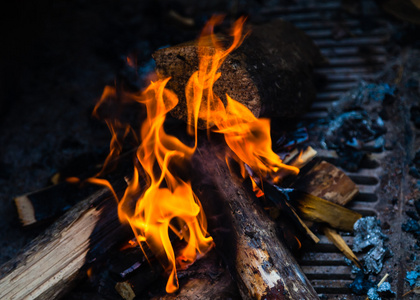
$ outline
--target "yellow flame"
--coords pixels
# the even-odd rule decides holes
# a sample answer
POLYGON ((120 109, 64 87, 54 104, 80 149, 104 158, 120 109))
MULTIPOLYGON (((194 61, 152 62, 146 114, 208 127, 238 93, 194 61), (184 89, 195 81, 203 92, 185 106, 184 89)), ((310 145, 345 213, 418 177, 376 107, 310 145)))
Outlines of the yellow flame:
POLYGON ((248 33, 243 34, 243 26, 246 18, 241 18, 236 21, 231 32, 234 41, 227 50, 223 49, 221 43, 213 32, 213 28, 223 20, 219 17, 214 17, 208 22, 198 43, 199 70, 192 75, 186 86, 186 95, 188 110, 188 123, 193 125, 196 131, 198 120, 204 121, 208 128, 214 126, 218 129, 214 131, 224 134, 226 142, 242 163, 246 163, 259 175, 265 177, 270 176, 274 178, 276 173, 280 170, 297 174, 300 169, 283 164, 280 158, 272 150, 270 131, 270 121, 266 119, 257 119, 247 107, 226 95, 227 103, 226 109, 221 100, 213 91, 213 84, 222 76, 218 71, 228 54, 238 48, 248 33))
MULTIPOLYGON (((170 78, 163 78, 151 83, 146 90, 138 94, 123 92, 117 93, 116 88, 106 87, 102 96, 93 113, 98 115, 98 108, 106 103, 108 99, 119 96, 125 101, 136 101, 143 104, 147 111, 147 118, 143 123, 138 137, 131 127, 113 119, 106 120, 112 134, 109 153, 103 168, 122 151, 122 140, 130 134, 134 135, 141 143, 137 150, 134 173, 122 198, 118 200, 118 213, 121 221, 130 223, 140 246, 146 243, 167 270, 169 277, 166 287, 167 292, 173 292, 178 289, 177 268, 182 268, 192 263, 198 256, 203 255, 213 247, 213 240, 208 234, 206 220, 200 203, 193 191, 190 183, 179 178, 173 171, 175 166, 187 165, 188 160, 192 157, 197 147, 197 131, 199 120, 207 124, 207 128, 224 135, 227 144, 235 154, 245 177, 245 164, 251 167, 259 176, 277 178, 280 171, 298 173, 298 168, 284 165, 279 157, 271 150, 270 123, 269 119, 258 119, 243 105, 226 95, 227 103, 226 108, 222 101, 213 91, 213 85, 221 76, 219 69, 229 54, 241 44, 247 33, 243 34, 244 17, 236 21, 231 32, 232 44, 225 49, 218 37, 213 32, 214 27, 222 21, 222 17, 213 17, 205 27, 198 43, 199 69, 190 78, 185 89, 188 115, 189 133, 194 136, 194 146, 190 147, 181 142, 178 138, 167 134, 163 127, 167 113, 177 105, 178 99, 176 95, 165 87, 170 78), (181 239, 187 244, 181 251, 175 253, 170 238, 170 231, 181 239), (139 185, 141 177, 146 182, 144 186, 139 185), (134 200, 134 210, 130 207, 134 200)), ((90 182, 107 186, 118 198, 110 183, 103 179, 91 178, 90 182)))

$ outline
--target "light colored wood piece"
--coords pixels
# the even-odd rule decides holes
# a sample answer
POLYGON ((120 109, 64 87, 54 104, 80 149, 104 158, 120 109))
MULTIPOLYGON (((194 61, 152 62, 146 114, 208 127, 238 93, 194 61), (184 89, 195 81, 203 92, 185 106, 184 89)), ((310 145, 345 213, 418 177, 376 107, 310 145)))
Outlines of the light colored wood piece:
POLYGON ((322 162, 313 168, 295 183, 294 187, 305 192, 343 206, 353 199, 358 192, 358 189, 356 185, 344 172, 333 165, 323 160, 322 162))

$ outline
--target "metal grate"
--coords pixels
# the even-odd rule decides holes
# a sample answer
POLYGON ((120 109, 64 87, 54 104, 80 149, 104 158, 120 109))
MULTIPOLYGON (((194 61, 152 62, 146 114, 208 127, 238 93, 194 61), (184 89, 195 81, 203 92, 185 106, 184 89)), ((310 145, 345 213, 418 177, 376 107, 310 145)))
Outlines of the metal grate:
MULTIPOLYGON (((386 61, 386 54, 385 43, 390 39, 386 27, 378 26, 365 31, 364 21, 372 17, 380 24, 381 20, 374 9, 372 14, 355 17, 344 12, 340 1, 318 1, 314 4, 301 4, 297 2, 292 6, 271 8, 262 12, 265 16, 285 19, 291 22, 311 36, 329 62, 327 66, 317 69, 318 73, 325 75, 327 84, 324 89, 317 94, 317 98, 309 113, 305 115, 304 119, 312 121, 326 117, 328 109, 333 103, 337 101, 341 94, 357 86, 358 80, 375 78, 386 61)), ((353 295, 347 285, 353 281, 351 277, 351 269, 346 263, 342 254, 326 237, 322 236, 320 242, 300 259, 300 263, 304 272, 312 283, 316 291, 330 299, 365 299, 366 296, 360 297, 353 295)), ((372 163, 356 173, 347 173, 358 186, 360 194, 350 203, 349 207, 365 216, 377 215, 378 197, 376 192, 380 184, 380 176, 383 171, 378 162, 387 155, 386 151, 381 153, 373 153, 371 157, 372 163)), ((336 159, 336 153, 332 151, 317 149, 320 156, 333 164, 336 159)), ((351 248, 353 236, 343 237, 351 248)))

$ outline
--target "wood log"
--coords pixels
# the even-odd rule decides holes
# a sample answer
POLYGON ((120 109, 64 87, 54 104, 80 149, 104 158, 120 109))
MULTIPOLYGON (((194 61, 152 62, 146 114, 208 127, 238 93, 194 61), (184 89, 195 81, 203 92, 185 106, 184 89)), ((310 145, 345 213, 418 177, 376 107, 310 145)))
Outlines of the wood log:
MULTIPOLYGON (((226 261, 237 282, 241 295, 245 299, 318 299, 316 293, 291 255, 277 237, 274 224, 260 207, 250 185, 244 186, 241 179, 230 171, 224 160, 225 144, 221 143, 217 146, 206 142, 199 149, 193 159, 193 165, 198 167, 191 169, 192 187, 201 200, 209 222, 218 249, 226 261)), ((72 286, 73 281, 83 274, 88 263, 93 259, 97 259, 115 244, 131 236, 131 230, 119 224, 115 202, 103 189, 87 199, 77 204, 45 234, 33 242, 23 253, 1 268, 0 287, 0 298, 13 299, 29 298, 34 299, 57 298, 72 286)), ((203 287, 201 280, 199 286, 203 287)))
POLYGON ((293 257, 279 239, 276 233, 275 225, 261 208, 251 188, 251 183, 244 185, 241 178, 235 174, 231 173, 224 160, 225 154, 223 149, 218 149, 213 145, 207 144, 203 147, 200 147, 193 158, 192 179, 192 185, 194 190, 201 202, 208 219, 209 231, 213 237, 216 244, 216 248, 220 251, 236 281, 243 299, 318 299, 318 296, 293 257))
POLYGON ((43 224, 53 220, 72 208, 76 203, 90 196, 96 191, 100 189, 98 186, 90 185, 85 185, 83 188, 78 185, 66 182, 64 182, 50 186, 41 190, 15 197, 14 200, 20 221, 23 227, 43 224))
POLYGON ((0 299, 55 299, 61 296, 72 287, 76 279, 85 275, 86 268, 89 263, 100 257, 115 245, 133 236, 131 230, 128 226, 122 226, 118 220, 115 200, 106 189, 102 189, 91 196, 77 204, 41 236, 37 238, 20 254, 0 268, 0 299))
MULTIPOLYGON (((55 219, 63 214, 70 209, 77 203, 87 198, 102 188, 83 181, 93 176, 101 170, 102 166, 86 166, 87 171, 81 173, 77 177, 82 181, 77 183, 73 183, 66 181, 62 181, 50 186, 36 191, 15 197, 14 202, 16 206, 19 218, 23 227, 36 226, 43 224, 50 223, 55 219)), ((106 169, 101 171, 101 175, 108 180, 115 180, 119 175, 122 179, 132 169, 132 158, 134 151, 132 150, 118 156, 115 160, 110 161, 106 169)), ((57 173, 55 177, 64 175, 61 173, 57 173)), ((62 173, 70 175, 68 170, 62 173)), ((65 180, 67 178, 61 178, 61 180, 65 180)))
MULTIPOLYGON (((322 63, 324 59, 310 37, 290 23, 281 20, 277 20, 267 24, 252 26, 250 34, 239 48, 230 54, 220 68, 221 76, 215 83, 213 89, 226 105, 226 94, 243 104, 257 117, 277 117, 291 119, 305 112, 315 97, 315 90, 312 73, 313 66, 322 63)), ((170 113, 180 119, 187 120, 186 109, 185 87, 188 80, 193 73, 198 70, 199 59, 197 54, 198 50, 196 41, 161 49, 152 55, 156 62, 156 71, 160 78, 173 77, 166 86, 178 95, 180 102, 170 113)), ((223 41, 229 44, 230 38, 220 35, 223 41)))

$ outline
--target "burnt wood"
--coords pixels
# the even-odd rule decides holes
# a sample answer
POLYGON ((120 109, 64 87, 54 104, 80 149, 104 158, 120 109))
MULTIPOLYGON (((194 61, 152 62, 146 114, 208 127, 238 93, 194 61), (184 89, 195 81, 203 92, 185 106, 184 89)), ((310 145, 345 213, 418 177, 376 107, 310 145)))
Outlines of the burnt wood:
MULTIPOLYGON (((277 20, 270 23, 250 27, 251 32, 240 47, 229 55, 219 70, 223 74, 215 83, 213 89, 226 105, 226 94, 243 104, 257 117, 277 117, 291 119, 296 117, 306 111, 315 96, 315 89, 312 72, 313 66, 322 63, 324 59, 310 37, 290 23, 282 20, 277 20)), ((187 120, 186 110, 185 87, 191 75, 198 70, 199 58, 197 54, 198 46, 196 41, 158 50, 152 55, 156 62, 156 71, 160 78, 173 77, 166 86, 178 95, 180 102, 170 113, 180 119, 187 120)), ((229 46, 230 38, 219 35, 222 41, 229 46)), ((204 124, 199 122, 200 127, 204 128, 204 124)))
POLYGON ((242 178, 230 171, 224 160, 225 154, 225 148, 216 146, 212 143, 199 148, 193 158, 192 179, 192 185, 194 190, 201 202, 208 219, 209 230, 216 244, 216 248, 224 258, 238 286, 243 299, 318 299, 318 296, 293 257, 278 238, 274 224, 260 206, 251 188, 250 182, 243 183, 242 178))

